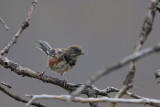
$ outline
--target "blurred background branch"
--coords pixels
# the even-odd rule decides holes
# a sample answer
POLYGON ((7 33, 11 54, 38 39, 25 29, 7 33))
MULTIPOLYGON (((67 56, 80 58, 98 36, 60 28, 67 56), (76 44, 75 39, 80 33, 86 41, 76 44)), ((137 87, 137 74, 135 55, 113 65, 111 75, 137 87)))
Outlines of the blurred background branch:
POLYGON ((3 19, 0 17, 0 21, 8 32, 9 28, 3 19))
MULTIPOLYGON (((0 90, 7 95, 12 98, 18 101, 18 102, 27 103, 28 101, 16 95, 11 93, 4 88, 0 85, 0 90)), ((29 104, 31 104, 31 105, 39 107, 46 107, 46 106, 40 103, 33 102, 29 104)))
MULTIPOLYGON (((141 31, 139 37, 138 41, 135 46, 133 53, 133 55, 140 50, 141 50, 141 49, 147 38, 152 30, 152 28, 154 20, 156 14, 157 8, 159 1, 160 0, 151 0, 150 6, 148 10, 147 14, 144 20, 144 23, 143 23, 141 31)), ((130 69, 123 83, 123 85, 120 90, 115 96, 115 98, 119 98, 123 96, 124 93, 128 90, 133 87, 133 81, 136 71, 136 61, 132 61, 130 65, 130 69)), ((115 104, 117 103, 111 103, 109 107, 115 107, 115 104)))

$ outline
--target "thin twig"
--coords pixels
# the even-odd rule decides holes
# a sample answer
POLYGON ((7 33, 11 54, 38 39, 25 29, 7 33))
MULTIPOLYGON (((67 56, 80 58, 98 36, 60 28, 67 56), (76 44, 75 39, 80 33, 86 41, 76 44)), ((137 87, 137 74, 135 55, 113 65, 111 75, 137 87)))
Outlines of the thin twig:
MULTIPOLYGON (((5 94, 18 101, 25 103, 29 102, 28 101, 14 94, 12 94, 2 87, 0 85, 0 90, 5 93, 5 94)), ((38 103, 34 102, 32 103, 31 104, 31 105, 39 107, 47 107, 45 105, 38 103)))
POLYGON ((21 27, 18 31, 10 42, 11 43, 7 43, 9 44, 0 52, 0 55, 5 55, 3 54, 8 53, 9 49, 17 42, 17 40, 22 32, 29 26, 29 21, 31 17, 33 11, 37 3, 37 0, 34 0, 32 3, 32 5, 30 11, 29 11, 26 19, 25 20, 25 21, 21 27))
MULTIPOLYGON (((151 0, 151 2, 150 6, 148 10, 148 12, 144 21, 141 31, 138 41, 134 49, 133 54, 133 55, 141 49, 144 43, 152 30, 152 28, 153 24, 157 9, 156 9, 158 5, 159 1, 160 0, 151 0)), ((127 75, 122 87, 119 92, 115 95, 115 98, 119 98, 122 97, 123 94, 132 87, 133 83, 133 81, 136 69, 136 61, 132 61, 130 67, 130 69, 127 75)), ((108 107, 114 107, 116 103, 110 103, 112 104, 108 107)))
POLYGON ((7 31, 9 30, 9 28, 3 19, 0 17, 0 21, 4 26, 7 31))
POLYGON ((94 75, 87 81, 82 85, 75 91, 72 93, 72 95, 73 97, 78 95, 82 92, 85 87, 92 84, 97 80, 106 75, 112 72, 113 71, 117 70, 118 69, 131 62, 131 61, 135 61, 139 59, 152 53, 154 53, 160 51, 160 43, 158 43, 158 44, 152 47, 144 49, 135 53, 134 55, 130 55, 124 58, 112 65, 108 67, 104 70, 102 70, 96 73, 96 75, 94 75))
POLYGON ((1 81, 0 80, 0 84, 1 84, 7 87, 8 88, 12 88, 12 86, 8 84, 1 81))
MULTIPOLYGON (((92 98, 88 98, 78 97, 74 97, 72 101, 75 102, 86 103, 90 103, 105 102, 112 102, 119 103, 123 103, 127 104, 125 103, 134 104, 145 104, 147 103, 160 104, 160 100, 148 98, 136 99, 127 99, 111 98, 106 97, 92 98)), ((67 100, 71 98, 71 96, 69 95, 49 95, 44 94, 40 95, 27 95, 25 96, 31 97, 30 101, 25 105, 28 106, 33 102, 39 99, 54 99, 62 101, 69 101, 67 100)))

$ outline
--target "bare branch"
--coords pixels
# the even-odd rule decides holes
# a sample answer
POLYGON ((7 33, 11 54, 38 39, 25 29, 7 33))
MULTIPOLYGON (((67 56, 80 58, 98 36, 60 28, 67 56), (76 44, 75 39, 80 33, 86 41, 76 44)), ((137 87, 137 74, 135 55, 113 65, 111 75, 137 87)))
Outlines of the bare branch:
POLYGON ((6 83, 0 81, 0 85, 1 84, 7 87, 8 88, 12 88, 12 86, 6 83))
POLYGON ((7 31, 9 30, 9 28, 3 19, 0 17, 0 21, 4 26, 7 31))
MULTIPOLYGON (((120 90, 120 89, 113 87, 108 86, 106 89, 99 91, 103 93, 101 94, 99 94, 103 96, 103 94, 107 93, 108 94, 114 92, 119 92, 120 90)), ((136 94, 135 94, 127 91, 123 93, 133 98, 137 99, 141 99, 146 98, 141 96, 140 96, 136 94)), ((151 106, 158 107, 160 107, 160 104, 150 103, 145 103, 151 106)))
MULTIPOLYGON (((0 56, 0 63, 3 67, 11 69, 11 71, 12 71, 17 74, 20 75, 24 76, 23 77, 25 76, 33 78, 38 79, 46 83, 50 83, 61 87, 68 91, 70 93, 77 89, 80 85, 81 87, 81 84, 75 84, 67 82, 65 86, 63 84, 63 80, 57 79, 59 78, 54 78, 49 76, 43 75, 44 76, 39 76, 39 73, 36 72, 26 67, 20 65, 14 62, 13 62, 6 57, 2 56, 0 56)), ((91 90, 93 93, 93 90, 96 94, 97 95, 107 96, 108 93, 112 91, 112 89, 110 88, 104 89, 106 90, 101 90, 92 85, 87 87, 86 86, 85 90, 83 90, 82 94, 86 94, 87 95, 91 90)))
MULTIPOLYGON (((74 91, 76 92, 72 93, 73 97, 68 95, 60 95, 62 96, 57 95, 53 95, 52 98, 64 101, 66 101, 70 99, 74 102, 90 103, 90 107, 98 107, 98 102, 112 102, 112 104, 119 103, 129 103, 144 104, 148 104, 154 106, 159 106, 160 102, 160 100, 146 98, 127 92, 127 91, 133 84, 133 80, 135 73, 135 61, 143 57, 153 53, 158 52, 160 51, 160 43, 155 46, 139 51, 146 40, 152 29, 152 27, 156 11, 155 8, 158 4, 158 0, 152 0, 152 3, 145 20, 142 29, 139 40, 138 41, 134 50, 134 51, 133 55, 130 55, 124 58, 111 66, 107 67, 106 69, 99 72, 95 75, 91 77, 91 79, 87 81, 84 85, 80 84, 67 83, 64 87, 63 82, 57 78, 55 78, 44 75, 42 77, 38 75, 38 73, 26 67, 20 65, 14 62, 10 61, 7 57, 3 57, 4 54, 8 52, 13 45, 17 42, 17 40, 22 32, 29 26, 29 21, 31 17, 33 11, 38 0, 34 0, 34 1, 25 21, 21 27, 10 42, 0 53, 0 63, 3 67, 11 69, 11 70, 19 75, 26 76, 38 79, 44 82, 51 83, 59 86, 67 90, 69 93, 74 91), (113 71, 120 68, 129 63, 130 62, 131 62, 130 71, 128 74, 124 83, 124 87, 120 89, 109 91, 107 89, 103 90, 101 90, 92 85, 95 81, 99 79, 103 76, 108 74, 113 71), (118 93, 115 98, 106 98, 108 97, 97 98, 96 99, 97 95, 107 96, 108 93, 113 91, 114 92, 118 92, 118 93), (125 94, 138 99, 115 99, 121 97, 124 93, 125 94), (81 93, 88 95, 89 98, 74 97, 77 95, 81 93)), ((34 95, 33 97, 28 104, 33 104, 32 102, 35 100, 43 98, 51 98, 50 94, 49 96, 43 95, 39 97, 39 95, 34 95)), ((13 99, 15 99, 22 102, 27 100, 24 100, 11 94, 4 89, 5 91, 2 90, 0 86, 0 90, 12 97, 17 97, 13 99)), ((0 84, 2 84, 9 87, 9 85, 2 82, 0 84)), ((5 27, 5 23, 0 17, 0 21, 4 24, 5 27)))
MULTIPOLYGON (((153 24, 157 9, 157 8, 159 1, 160 0, 151 0, 151 2, 150 6, 148 10, 148 12, 144 21, 140 35, 137 43, 134 49, 133 54, 133 55, 141 49, 143 45, 150 33, 152 29, 153 24)), ((130 67, 130 69, 127 76, 126 77, 125 82, 124 80, 123 85, 119 92, 116 94, 115 98, 119 98, 122 97, 123 94, 132 87, 133 83, 133 81, 136 69, 136 61, 132 61, 130 67)), ((114 107, 116 103, 112 103, 109 107, 114 107)))
POLYGON ((130 55, 126 57, 125 57, 119 61, 112 65, 108 67, 104 70, 102 70, 96 73, 96 75, 94 75, 80 87, 75 91, 72 93, 72 95, 73 97, 78 95, 82 92, 85 87, 92 84, 97 80, 106 75, 112 72, 113 71, 117 70, 118 69, 131 62, 131 61, 135 61, 143 57, 153 53, 158 52, 160 51, 160 43, 158 43, 158 44, 152 47, 144 49, 135 53, 134 55, 130 55))
MULTIPOLYGON (((26 67, 20 65, 14 62, 13 62, 6 57, 2 56, 0 56, 0 63, 3 67, 11 69, 11 70, 19 75, 25 76, 38 79, 44 82, 53 84, 61 87, 68 91, 70 93, 74 91, 79 87, 84 86, 84 85, 79 84, 75 84, 67 82, 68 83, 64 86, 62 81, 64 80, 59 80, 58 78, 54 78, 49 76, 43 75, 44 76, 39 76, 39 73, 36 72, 26 67)), ((134 55, 130 55, 124 58, 112 66, 110 66, 108 70, 112 70, 107 72, 111 72, 113 70, 115 70, 125 65, 133 60, 138 60, 138 59, 150 54, 153 53, 160 51, 160 43, 152 47, 148 48, 145 49, 138 52, 133 56, 134 55)), ((86 95, 92 91, 96 92, 95 93, 95 95, 98 95, 107 96, 108 93, 113 92, 117 92, 116 90, 112 88, 108 88, 104 90, 101 90, 92 85, 87 85, 87 88, 85 85, 85 89, 82 91, 82 94, 86 94, 86 95)), ((132 95, 134 94, 129 94, 132 95)))
MULTIPOLYGON (((160 104, 160 100, 148 98, 136 99, 127 99, 111 98, 106 97, 92 98, 86 98, 78 97, 74 97, 72 101, 75 102, 86 103, 90 103, 105 102, 109 102, 122 103, 137 104, 145 104, 147 103, 160 104)), ((39 99, 54 99, 62 101, 67 101, 72 97, 69 95, 49 95, 44 94, 40 95, 27 95, 25 96, 31 97, 30 101, 25 105, 28 106, 33 102, 39 99)))
POLYGON ((10 42, 11 43, 7 43, 9 44, 0 52, 0 55, 5 55, 3 54, 8 53, 9 49, 17 42, 17 40, 22 32, 29 26, 29 21, 31 17, 33 11, 37 3, 37 0, 34 0, 34 2, 32 2, 32 5, 30 11, 28 13, 27 17, 25 21, 21 27, 18 31, 10 42))
POLYGON ((149 35, 152 30, 152 28, 154 20, 156 14, 156 10, 158 9, 156 9, 158 5, 159 1, 160 0, 151 0, 151 2, 150 6, 148 10, 148 12, 144 21, 141 31, 138 42, 137 43, 135 47, 135 51, 139 51, 143 45, 149 35))
MULTIPOLYGON (((45 76, 45 75, 40 78, 39 77, 38 73, 35 72, 28 68, 24 67, 21 66, 7 59, 6 57, 2 56, 0 58, 0 63, 1 65, 3 60, 3 66, 7 68, 10 68, 11 70, 19 75, 26 76, 38 79, 44 82, 45 82, 57 85, 65 89, 70 92, 74 91, 75 90, 80 86, 82 85, 80 84, 76 84, 78 85, 71 83, 67 83, 65 86, 65 88, 63 84, 61 86, 61 84, 63 80, 59 80, 58 78, 54 78, 47 76, 45 76)), ((112 87, 107 87, 106 89, 102 90, 99 89, 92 85, 93 86, 89 86, 84 89, 86 90, 83 90, 82 94, 87 94, 91 92, 89 91, 94 92, 95 92, 96 95, 107 96, 108 94, 109 93, 114 92, 118 92, 119 90, 119 89, 112 87)), ((144 98, 132 93, 126 92, 126 94, 134 98, 140 99, 138 98, 144 98)))
MULTIPOLYGON (((18 101, 25 103, 29 102, 28 101, 23 99, 20 97, 16 95, 12 94, 6 90, 2 87, 0 85, 0 90, 5 93, 5 94, 18 101)), ((38 103, 32 102, 34 103, 30 103, 31 105, 39 107, 47 107, 45 105, 38 103)))

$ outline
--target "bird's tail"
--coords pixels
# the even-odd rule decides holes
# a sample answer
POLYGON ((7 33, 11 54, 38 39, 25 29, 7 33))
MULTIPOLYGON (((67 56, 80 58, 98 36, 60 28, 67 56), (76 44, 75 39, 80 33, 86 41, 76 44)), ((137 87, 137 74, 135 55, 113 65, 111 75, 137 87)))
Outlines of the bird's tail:
POLYGON ((37 48, 43 51, 48 55, 50 55, 50 53, 52 48, 49 44, 49 43, 45 41, 40 40, 35 43, 35 44, 37 48))

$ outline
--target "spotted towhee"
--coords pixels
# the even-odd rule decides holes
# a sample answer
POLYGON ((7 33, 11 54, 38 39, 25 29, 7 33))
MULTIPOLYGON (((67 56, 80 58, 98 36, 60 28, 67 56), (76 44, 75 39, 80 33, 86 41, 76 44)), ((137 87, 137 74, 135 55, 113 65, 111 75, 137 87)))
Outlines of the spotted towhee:
MULTIPOLYGON (((39 40, 40 41, 36 42, 36 47, 43 51, 47 54, 48 58, 48 65, 43 72, 40 73, 41 77, 45 72, 45 71, 48 67, 54 72, 60 73, 63 76, 64 71, 65 72, 69 70, 75 66, 77 58, 81 55, 84 55, 84 52, 83 52, 81 47, 77 45, 72 45, 67 48, 52 48, 49 44, 49 43, 45 41, 39 40)), ((64 79, 66 81, 64 77, 63 77, 64 79)))

